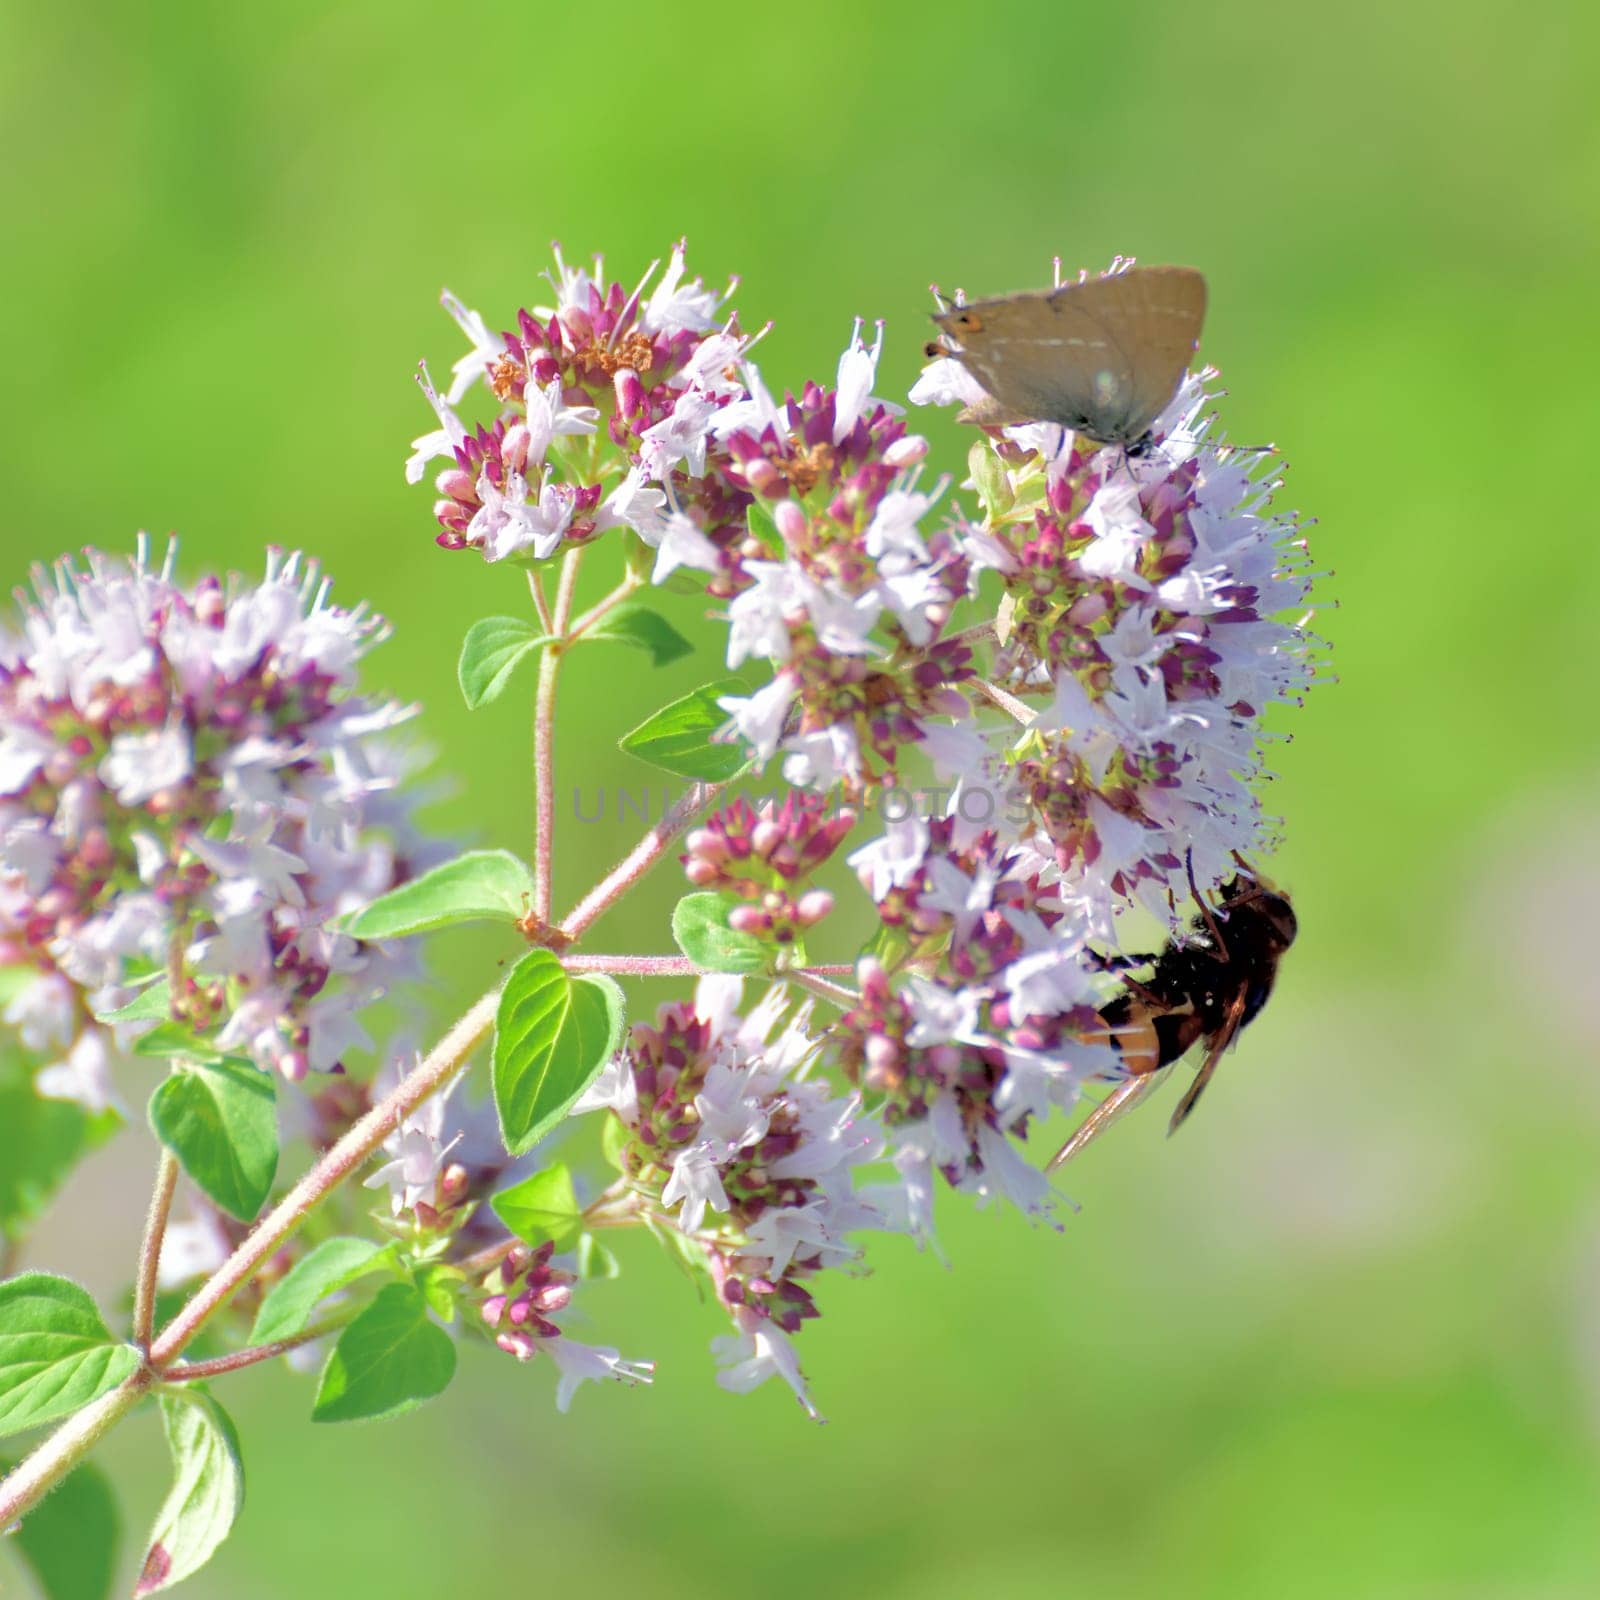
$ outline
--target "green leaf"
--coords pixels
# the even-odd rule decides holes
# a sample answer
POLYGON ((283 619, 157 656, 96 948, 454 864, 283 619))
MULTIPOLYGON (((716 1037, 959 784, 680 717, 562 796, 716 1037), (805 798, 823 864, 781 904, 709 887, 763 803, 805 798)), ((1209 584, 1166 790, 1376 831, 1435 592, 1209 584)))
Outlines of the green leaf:
POLYGON ((239 1220, 253 1220, 268 1196, 277 1169, 278 1145, 273 1077, 252 1065, 225 1059, 211 1064, 193 1063, 174 1072, 157 1088, 150 1102, 149 1119, 154 1133, 177 1157, 187 1175, 215 1203, 239 1220))
POLYGON ((603 1160, 620 1172, 625 1171, 624 1153, 633 1139, 633 1132, 618 1114, 608 1110, 604 1115, 601 1131, 601 1151, 603 1160))
POLYGON ((458 1298, 466 1281, 466 1275, 457 1267, 448 1263, 436 1262, 419 1267, 414 1274, 414 1282, 429 1308, 446 1323, 452 1323, 456 1320, 458 1298))
POLYGON ((346 917, 341 926, 352 937, 371 940, 401 937, 467 921, 486 920, 516 923, 526 914, 534 888, 531 871, 521 859, 506 850, 470 851, 434 868, 346 917))
POLYGON ((771 506, 765 501, 759 499, 752 502, 747 511, 747 532, 777 558, 781 558, 785 553, 782 537, 778 529, 771 506))
POLYGON ((570 1172, 565 1164, 555 1163, 516 1185, 493 1196, 491 1200, 492 1209, 510 1231, 525 1242, 536 1246, 552 1239, 558 1249, 565 1248, 579 1231, 581 1216, 570 1172))
POLYGON ((121 1123, 115 1112, 89 1113, 74 1102, 46 1099, 33 1089, 33 1071, 18 1055, 0 1049, 0 1238, 18 1238, 40 1215, 78 1160, 106 1139, 121 1123))
POLYGON ((717 704, 720 697, 748 694, 748 687, 738 679, 726 678, 710 683, 667 705, 621 739, 620 748, 676 775, 713 782, 723 782, 737 776, 749 763, 749 753, 741 742, 712 742, 712 736, 729 723, 729 714, 717 704))
POLYGON ((493 1092, 506 1149, 515 1156, 530 1148, 562 1118, 620 1045, 624 1009, 621 991, 614 981, 601 975, 569 976, 551 951, 533 950, 523 957, 508 979, 498 1006, 492 1065, 493 1092))
POLYGON ((636 603, 627 603, 618 606, 603 617, 581 637, 586 640, 620 642, 648 652, 654 666, 661 666, 692 652, 694 646, 667 619, 654 610, 636 603))
POLYGON ((982 505, 991 516, 1000 516, 1011 509, 1015 499, 1005 467, 992 450, 988 440, 981 439, 969 449, 968 459, 969 473, 982 505))
POLYGON ((133 999, 117 1009, 103 1013, 95 1013, 101 1022, 121 1022, 139 1020, 167 1021, 171 1018, 170 987, 165 977, 158 977, 143 988, 133 999))
POLYGON ((148 1549, 134 1592, 135 1600, 175 1585, 204 1566, 229 1533, 244 1500, 244 1476, 237 1435, 229 1416, 204 1389, 190 1387, 161 1393, 159 1401, 175 1474, 173 1485, 157 1516, 148 1549))
POLYGON ((614 1279, 620 1275, 620 1264, 616 1256, 589 1233, 584 1233, 579 1238, 576 1251, 578 1275, 584 1279, 614 1279))
POLYGON ((398 1266, 398 1246, 350 1237, 332 1237, 317 1245, 271 1288, 260 1305, 248 1343, 265 1344, 292 1337, 304 1330, 311 1322, 311 1313, 323 1299, 369 1273, 398 1266))
MULTIPOLYGON (((74 1469, 59 1486, 24 1517, 12 1544, 31 1571, 45 1600, 107 1600, 114 1576, 120 1523, 111 1483, 97 1467, 87 1461, 74 1469)), ((17 1463, 0 1459, 0 1479, 17 1463)))
POLYGON ((223 1059, 223 1052, 198 1035, 185 1023, 168 1019, 159 1022, 139 1037, 132 1045, 132 1053, 144 1058, 177 1059, 212 1063, 223 1059))
POLYGON ((755 935, 735 931, 728 926, 728 915, 741 901, 729 893, 702 891, 687 895, 675 905, 671 922, 672 934, 679 948, 696 964, 716 972, 745 974, 765 971, 771 966, 774 952, 768 944, 755 935))
POLYGON ((343 1330, 323 1372, 312 1416, 318 1422, 387 1418, 401 1414, 444 1391, 455 1373, 456 1351, 452 1338, 428 1318, 426 1298, 414 1284, 394 1283, 385 1286, 366 1309, 343 1330))
POLYGON ((82 1287, 66 1279, 39 1272, 26 1272, 0 1282, 0 1436, 28 1429, 76 1411, 118 1385, 138 1367, 139 1357, 131 1346, 115 1342, 91 1296, 82 1287))
POLYGON ((550 636, 539 634, 530 623, 519 618, 498 616, 483 619, 473 624, 465 636, 457 667, 458 681, 468 708, 476 709, 497 699, 506 688, 517 667, 525 658, 552 641, 550 636))

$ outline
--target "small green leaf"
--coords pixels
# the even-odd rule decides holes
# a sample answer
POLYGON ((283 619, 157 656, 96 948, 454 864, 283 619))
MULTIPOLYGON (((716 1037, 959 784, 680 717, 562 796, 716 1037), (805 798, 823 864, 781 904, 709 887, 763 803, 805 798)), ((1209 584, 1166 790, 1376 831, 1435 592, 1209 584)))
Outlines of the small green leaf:
POLYGON ((632 1140, 632 1131, 618 1114, 608 1110, 604 1115, 601 1131, 601 1154, 606 1163, 620 1171, 625 1171, 624 1152, 632 1140))
POLYGON ((458 1298, 466 1281, 466 1276, 459 1268, 448 1263, 436 1262, 421 1266, 414 1274, 414 1282, 430 1309, 446 1323, 453 1323, 456 1319, 458 1298))
POLYGON ((981 439, 969 449, 968 461, 969 471, 981 503, 990 516, 1000 516, 1012 508, 1015 499, 1004 465, 994 453, 986 439, 981 439))
POLYGON ((342 928, 354 938, 371 940, 401 937, 463 922, 487 920, 516 923, 525 915, 534 889, 531 871, 522 860, 506 850, 470 851, 434 868, 346 917, 342 928))
POLYGON ((763 500, 757 499, 751 503, 746 516, 748 533, 774 555, 781 558, 785 553, 783 541, 770 504, 763 500))
POLYGON ((516 1185, 493 1196, 491 1202, 492 1209, 510 1231, 525 1242, 536 1246, 552 1239, 558 1249, 565 1248, 579 1231, 581 1216, 570 1172, 566 1165, 557 1162, 516 1185))
POLYGON ((717 972, 747 974, 765 971, 771 966, 774 952, 768 944, 755 935, 735 931, 728 926, 728 914, 741 902, 731 894, 707 891, 685 895, 674 908, 671 924, 673 937, 679 948, 698 965, 717 972))
POLYGON ((156 1135, 177 1157, 187 1175, 215 1204, 242 1221, 254 1219, 270 1192, 279 1159, 273 1077, 252 1065, 225 1059, 211 1064, 193 1063, 174 1072, 157 1088, 150 1102, 149 1121, 156 1135))
POLYGON ((586 640, 620 642, 648 652, 654 666, 661 666, 692 652, 693 646, 667 619, 654 610, 636 603, 627 603, 618 606, 603 617, 581 637, 586 640))
POLYGON ((132 1045, 132 1053, 140 1057, 208 1062, 215 1062, 223 1058, 223 1052, 197 1035, 186 1023, 168 1019, 161 1021, 141 1035, 132 1045))
POLYGON ((104 1141, 121 1124, 116 1112, 89 1113, 76 1103, 43 1098, 33 1087, 33 1071, 19 1056, 0 1048, 0 1238, 16 1239, 37 1219, 78 1160, 104 1141))
POLYGON ((518 1155, 536 1143, 562 1118, 616 1050, 621 1040, 624 1007, 621 991, 614 981, 600 975, 569 976, 552 952, 533 949, 514 968, 500 997, 493 1050, 492 1086, 504 1141, 510 1153, 518 1155))
POLYGON ((729 678, 710 683, 667 705, 621 739, 620 748, 676 775, 712 782, 723 782, 737 776, 749 763, 748 751, 740 741, 713 742, 713 737, 730 722, 729 714, 718 705, 719 698, 744 695, 750 691, 742 681, 729 678))
POLYGON ((398 1246, 350 1237, 334 1237, 321 1242, 296 1264, 265 1296, 256 1317, 248 1342, 256 1346, 295 1336, 309 1326, 312 1312, 323 1299, 369 1273, 398 1266, 398 1246))
MULTIPOLYGON (((32 1572, 45 1600, 106 1600, 113 1582, 120 1525, 114 1494, 108 1479, 90 1462, 78 1465, 48 1497, 38 1503, 24 1518, 14 1537, 14 1547, 32 1572)), ((0 1459, 0 1479, 16 1464, 0 1459)))
POLYGON ((620 1275, 621 1268, 616 1256, 588 1232, 579 1237, 576 1253, 579 1276, 584 1279, 614 1279, 620 1275))
POLYGON ((489 617, 474 623, 466 634, 458 662, 458 682, 468 707, 476 709, 497 699, 507 686, 518 665, 528 656, 551 642, 550 636, 541 634, 527 621, 511 617, 489 617))
POLYGON ((139 1020, 167 1021, 170 1017, 170 987, 165 977, 159 977, 146 985, 131 1001, 112 1011, 96 1014, 99 1021, 111 1023, 139 1020))
POLYGON ((165 1391, 158 1397, 175 1473, 174 1483, 157 1516, 148 1549, 134 1592, 135 1600, 173 1586, 202 1568, 227 1536, 244 1500, 244 1477, 237 1435, 230 1418, 210 1394, 196 1387, 165 1391))
POLYGON ((136 1369, 140 1357, 131 1346, 115 1342, 91 1296, 82 1287, 66 1279, 39 1272, 26 1272, 0 1282, 0 1436, 28 1429, 76 1411, 118 1385, 136 1369))
POLYGON ((456 1351, 452 1338, 428 1318, 426 1299, 414 1284, 394 1283, 385 1286, 366 1309, 343 1330, 323 1372, 312 1416, 318 1422, 387 1418, 401 1414, 444 1391, 455 1373, 456 1351))

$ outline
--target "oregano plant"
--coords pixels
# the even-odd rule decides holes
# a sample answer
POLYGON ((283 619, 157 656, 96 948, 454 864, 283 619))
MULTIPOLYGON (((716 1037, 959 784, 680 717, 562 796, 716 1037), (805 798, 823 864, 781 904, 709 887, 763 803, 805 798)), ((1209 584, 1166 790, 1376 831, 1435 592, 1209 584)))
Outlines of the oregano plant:
POLYGON ((532 704, 534 837, 473 848, 419 825, 415 709, 372 689, 367 656, 388 631, 363 605, 345 606, 306 556, 270 550, 260 578, 182 574, 174 547, 41 566, 0 635, 0 1415, 0 1521, 47 1596, 104 1594, 114 1572, 115 1488, 87 1457, 106 1432, 143 1411, 166 1432, 173 1482, 139 1553, 138 1595, 170 1588, 211 1558, 244 1503, 243 1453, 223 1401, 246 1368, 284 1359, 305 1373, 308 1425, 395 1418, 442 1395, 464 1361, 503 1361, 507 1384, 549 1379, 562 1410, 585 1382, 649 1383, 649 1328, 576 1338, 568 1312, 606 1329, 605 1286, 638 1250, 668 1249, 703 1286, 716 1382, 737 1394, 776 1379, 816 1418, 802 1360, 830 1283, 885 1232, 933 1245, 939 1190, 1054 1222, 1045 1122, 1150 1070, 1180 1007, 1136 976, 1160 951, 1217 936, 1277 836, 1258 799, 1269 709, 1297 702, 1315 674, 1306 555, 1295 518, 1274 508, 1275 458, 1222 440, 1209 367, 1184 374, 1143 439, 1103 443, 1089 425, 997 417, 952 345, 934 345, 910 406, 962 405, 975 427, 965 465, 937 474, 903 404, 874 394, 881 343, 853 331, 832 378, 772 393, 729 296, 688 275, 682 244, 633 286, 561 258, 503 332, 447 294, 443 303, 467 342, 443 386, 419 374, 433 426, 413 443, 407 478, 432 481, 436 545, 483 598, 455 660, 467 710, 519 695, 532 704), (585 894, 556 904, 553 740, 568 672, 648 674, 693 652, 706 662, 701 684, 611 737, 676 797, 619 862, 588 862, 585 894), (86 1154, 142 1118, 160 1151, 127 1305, 106 1305, 28 1256, 28 1230, 86 1154), (431 933, 472 921, 499 929, 499 957, 453 1021, 417 1009, 431 933), (593 926, 654 870, 682 875, 671 919, 629 923, 636 949, 595 947, 593 926), (703 625, 684 633, 651 599, 661 587, 703 597, 703 625), (679 998, 642 1013, 638 978, 681 979, 679 998), (603 597, 579 609, 583 568, 605 571, 603 597))

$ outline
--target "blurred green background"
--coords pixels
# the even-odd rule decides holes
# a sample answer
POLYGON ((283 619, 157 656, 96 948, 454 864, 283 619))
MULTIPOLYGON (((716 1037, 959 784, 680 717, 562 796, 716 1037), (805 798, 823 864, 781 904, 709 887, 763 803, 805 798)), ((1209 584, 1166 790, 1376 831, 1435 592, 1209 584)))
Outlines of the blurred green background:
MULTIPOLYGON (((890 319, 880 393, 902 393, 918 368, 931 279, 994 293, 1124 253, 1203 266, 1213 295, 1203 352, 1224 371, 1231 436, 1284 447, 1290 501, 1315 516, 1339 683, 1286 723, 1272 803, 1289 821, 1277 874, 1294 889, 1304 928, 1279 993, 1180 1140, 1165 1144, 1160 1110, 1133 1120, 1070 1173, 1080 1210, 1059 1233, 951 1202, 940 1213, 950 1269, 891 1240, 868 1278, 831 1283, 801 1349, 830 1426, 810 1427, 778 1385, 741 1399, 715 1389, 707 1343, 720 1321, 641 1240, 622 1280, 587 1297, 595 1337, 661 1362, 653 1390, 589 1389, 559 1418, 548 1373, 475 1358, 446 1401, 383 1428, 312 1429, 304 1381, 266 1371, 226 1387, 246 1443, 251 1502, 230 1544, 186 1593, 242 1600, 515 1592, 808 1595, 1563 1597, 1600 1593, 1600 1011, 1592 965, 1600 857, 1592 645, 1600 585, 1588 491, 1597 226, 1594 11, 1575 5, 989 4, 638 5, 92 5, 0 6, 0 338, 5 580, 64 549, 180 531, 186 564, 257 569, 264 542, 306 546, 396 625, 372 676, 427 706, 426 733, 460 783, 439 824, 519 849, 530 833, 526 717, 513 698, 468 717, 452 682, 456 645, 471 619, 521 607, 520 579, 434 548, 427 492, 402 483, 408 440, 432 425, 410 379, 418 357, 446 369, 460 342, 435 300, 445 282, 499 326, 541 295, 550 238, 630 279, 685 231, 694 271, 739 274, 746 325, 776 319, 760 360, 774 385, 829 375, 855 314, 890 319)), ((128 1138, 98 1159, 30 1256, 111 1289, 132 1258, 147 1152, 128 1138)), ((558 763, 563 785, 637 781, 613 739, 649 709, 662 681, 599 651, 571 673, 558 763)), ((148 1418, 107 1446, 136 1540, 164 1487, 163 1448, 148 1418)), ((613 817, 563 845, 558 903, 632 838, 613 817)), ((663 948, 672 873, 597 940, 663 948)), ((462 938, 442 951, 441 1007, 462 998, 497 947, 462 938)), ((708 675, 705 653, 666 670, 684 688, 708 675)), ((938 423, 944 467, 961 466, 956 430, 938 423)))

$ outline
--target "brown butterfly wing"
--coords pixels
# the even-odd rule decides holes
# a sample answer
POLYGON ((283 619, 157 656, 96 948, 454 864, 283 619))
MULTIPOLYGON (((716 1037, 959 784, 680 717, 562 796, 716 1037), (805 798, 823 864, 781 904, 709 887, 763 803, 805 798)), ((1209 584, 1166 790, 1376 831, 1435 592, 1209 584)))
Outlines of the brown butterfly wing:
POLYGON ((1191 268, 1156 266, 1090 280, 1061 292, 1072 294, 1083 312, 1099 326, 1123 359, 1118 378, 1126 373, 1127 389, 1119 387, 1114 402, 1108 399, 1104 418, 1115 425, 1114 441, 1128 443, 1142 437, 1173 398, 1198 344, 1206 308, 1206 287, 1203 275, 1191 268))
POLYGON ((951 354, 971 372, 994 404, 970 406, 962 418, 988 425, 1020 421, 1050 421, 1078 431, 1096 414, 1096 376, 1111 369, 1122 383, 1132 385, 1125 361, 1105 328, 1062 289, 1019 294, 974 302, 936 315, 934 320, 960 347, 951 354))
POLYGON ((1052 421, 1102 442, 1130 444, 1141 438, 1174 394, 1198 340, 1207 300, 1203 275, 1186 267, 1148 267, 1044 291, 981 300, 937 314, 934 320, 960 347, 951 353, 971 371, 991 400, 966 408, 961 419, 991 425, 1024 420, 1052 421))

